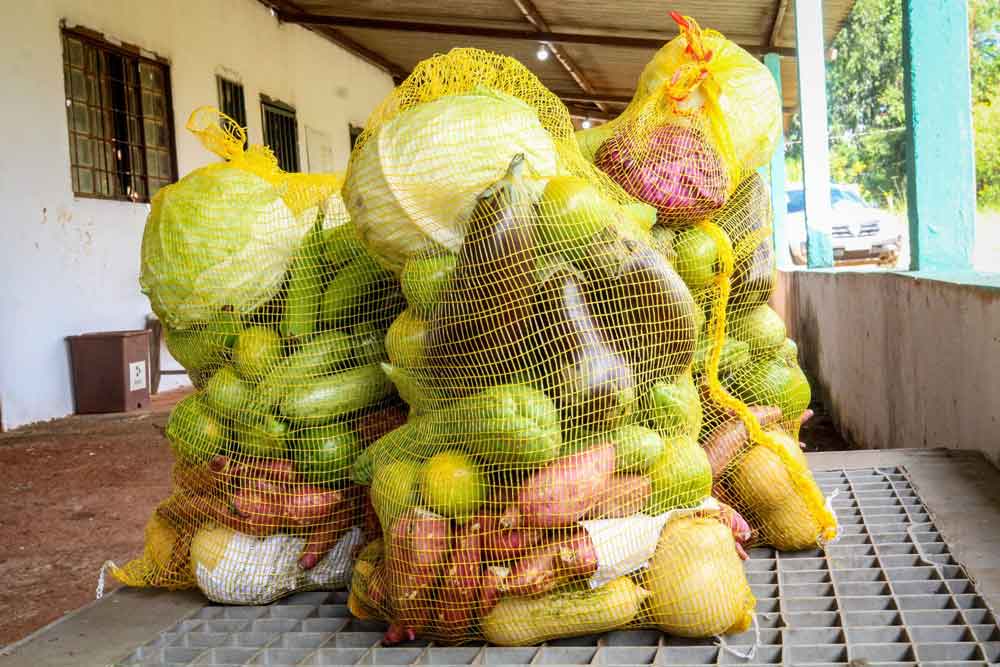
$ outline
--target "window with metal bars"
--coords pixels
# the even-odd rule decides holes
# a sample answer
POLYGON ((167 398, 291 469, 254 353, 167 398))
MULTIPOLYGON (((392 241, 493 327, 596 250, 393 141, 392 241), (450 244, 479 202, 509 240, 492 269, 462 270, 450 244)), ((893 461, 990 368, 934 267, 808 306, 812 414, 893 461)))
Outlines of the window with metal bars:
POLYGON ((295 109, 289 106, 262 96, 261 102, 264 143, 274 152, 280 168, 288 172, 299 171, 300 167, 298 143, 297 124, 295 109))
POLYGON ((160 187, 176 180, 176 163, 171 108, 169 66, 164 62, 142 55, 137 47, 112 44, 91 31, 77 28, 62 28, 63 55, 72 185, 76 196, 142 202, 147 202, 160 187))
MULTIPOLYGON (((247 124, 244 90, 242 84, 232 81, 221 76, 217 76, 217 82, 219 105, 221 112, 236 121, 238 125, 246 130, 247 124)), ((246 140, 243 147, 246 148, 246 140)))

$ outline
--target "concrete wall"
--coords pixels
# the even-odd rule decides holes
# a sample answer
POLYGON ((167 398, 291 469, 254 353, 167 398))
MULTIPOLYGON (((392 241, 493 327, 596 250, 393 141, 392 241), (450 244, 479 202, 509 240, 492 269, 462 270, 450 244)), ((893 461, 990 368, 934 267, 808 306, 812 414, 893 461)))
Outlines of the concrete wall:
MULTIPOLYGON (((72 398, 65 336, 86 331, 141 328, 150 306, 138 289, 139 247, 148 205, 74 198, 71 185, 60 32, 60 19, 136 45, 170 60, 179 175, 215 159, 183 128, 190 112, 199 105, 217 104, 216 73, 243 81, 251 143, 262 142, 259 96, 262 92, 297 108, 301 165, 307 169, 306 126, 328 137, 333 159, 325 168, 344 169, 349 153, 348 123, 360 124, 393 86, 389 76, 303 28, 278 24, 265 7, 254 0, 45 0, 9 7, 0 23, 0 80, 3 84, 3 102, 0 106, 0 268, 0 409, 4 428, 72 413, 72 398)), ((163 389, 173 381, 165 376, 163 389)))
POLYGON ((783 304, 791 335, 799 342, 800 359, 842 433, 855 444, 865 448, 955 448, 979 450, 1000 466, 1000 290, 919 278, 901 274, 801 271, 784 273, 778 300, 783 304))

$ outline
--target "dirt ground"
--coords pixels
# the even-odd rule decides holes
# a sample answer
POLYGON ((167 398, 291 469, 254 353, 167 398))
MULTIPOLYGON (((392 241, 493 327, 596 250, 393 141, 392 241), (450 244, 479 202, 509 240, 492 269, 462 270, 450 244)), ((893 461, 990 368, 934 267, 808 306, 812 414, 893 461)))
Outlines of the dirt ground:
MULTIPOLYGON (((168 495, 172 457, 162 432, 171 406, 185 394, 184 390, 157 395, 149 410, 120 415, 74 416, 0 434, 0 582, 0 608, 8 611, 0 616, 0 646, 14 641, 94 599, 100 566, 109 559, 121 564, 141 553, 144 525, 157 503, 168 495)), ((813 404, 816 414, 803 428, 800 436, 810 452, 848 449, 821 404, 813 404)), ((119 585, 108 576, 106 590, 119 585)))
MULTIPOLYGON (((120 415, 73 416, 0 434, 0 582, 0 610, 0 646, 11 642, 93 600, 101 564, 109 558, 120 564, 141 553, 144 526, 156 504, 168 494, 172 457, 162 432, 171 406, 185 394, 183 390, 155 395, 151 409, 120 415)), ((106 590, 119 585, 108 577, 106 590)))

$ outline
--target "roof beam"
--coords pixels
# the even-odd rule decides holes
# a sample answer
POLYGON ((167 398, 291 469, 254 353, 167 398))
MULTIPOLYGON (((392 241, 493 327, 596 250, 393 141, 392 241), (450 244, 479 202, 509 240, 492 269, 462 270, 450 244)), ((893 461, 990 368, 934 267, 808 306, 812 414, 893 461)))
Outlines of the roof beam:
MULTIPOLYGON (((549 44, 544 47, 550 50, 563 68, 574 80, 585 93, 591 94, 595 92, 593 87, 581 69, 564 49, 557 44, 549 44)), ((512 0, 525 18, 539 31, 550 31, 549 25, 531 0, 512 0)), ((603 103, 595 101, 596 105, 603 111, 607 110, 603 103)))
MULTIPOLYGON (((358 43, 332 27, 318 24, 301 24, 340 46, 346 51, 383 70, 396 80, 400 80, 409 74, 403 67, 391 61, 380 54, 358 43)), ((283 16, 290 12, 297 14, 303 13, 300 7, 292 0, 259 0, 276 14, 279 21, 284 21, 283 16)))
MULTIPOLYGON (((509 40, 566 44, 587 44, 603 46, 657 50, 674 36, 666 34, 663 38, 627 36, 612 34, 596 34, 580 32, 556 32, 519 28, 501 28, 489 26, 403 20, 370 17, 314 14, 283 9, 278 11, 279 17, 283 22, 306 25, 421 33, 493 38, 509 40)), ((765 44, 739 44, 746 50, 757 55, 773 52, 786 56, 795 56, 795 49, 781 47, 770 48, 765 44)))
POLYGON ((779 0, 770 32, 768 42, 769 47, 774 47, 780 34, 787 11, 789 0, 779 0))
POLYGON ((628 104, 632 99, 632 95, 618 95, 599 92, 595 91, 591 93, 583 93, 567 91, 552 91, 554 94, 565 102, 585 102, 615 104, 628 104))
POLYGON ((605 120, 605 121, 614 119, 618 114, 611 112, 602 111, 598 109, 590 108, 576 104, 564 103, 571 117, 605 120))

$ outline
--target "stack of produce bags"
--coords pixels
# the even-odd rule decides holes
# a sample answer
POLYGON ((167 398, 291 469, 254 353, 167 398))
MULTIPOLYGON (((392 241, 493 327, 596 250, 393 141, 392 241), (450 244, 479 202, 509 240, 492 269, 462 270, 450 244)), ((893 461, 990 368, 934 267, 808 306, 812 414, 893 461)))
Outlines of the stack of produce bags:
POLYGON ((677 635, 705 637, 749 628, 754 602, 741 567, 746 545, 809 536, 808 546, 832 538, 836 528, 794 439, 809 393, 784 381, 800 376, 781 324, 762 309, 774 282, 767 197, 753 169, 769 157, 781 116, 769 71, 736 46, 682 18, 683 32, 651 61, 629 110, 607 127, 576 137, 566 109, 526 68, 511 58, 463 48, 422 62, 373 114, 353 154, 344 185, 344 200, 368 252, 400 280, 408 308, 388 327, 384 370, 411 409, 407 422, 367 448, 353 466, 353 481, 367 487, 383 536, 362 549, 352 581, 350 605, 356 615, 389 621, 386 643, 421 637, 452 643, 484 638, 496 644, 517 645, 624 627, 656 627, 677 635))
POLYGON ((337 175, 284 174, 269 151, 257 146, 244 151, 244 131, 212 108, 194 112, 187 127, 225 161, 195 170, 155 195, 143 238, 141 284, 163 326, 168 350, 187 370, 198 390, 175 405, 165 429, 175 457, 173 494, 158 507, 147 527, 144 556, 111 573, 127 584, 182 588, 197 585, 211 600, 237 604, 264 603, 299 589, 346 586, 354 553, 361 544, 366 490, 350 482, 349 470, 364 447, 405 420, 406 411, 379 365, 385 360, 384 331, 405 304, 397 281, 368 257, 348 221, 337 175))
MULTIPOLYGON (((692 377, 701 400, 703 420, 699 440, 711 460, 715 496, 733 505, 748 521, 753 531, 751 542, 792 550, 820 546, 836 536, 836 523, 810 474, 797 439, 800 422, 809 416, 810 387, 797 362, 797 350, 778 314, 767 305, 777 278, 771 236, 770 193, 756 170, 767 163, 781 132, 778 94, 768 71, 757 60, 715 31, 701 29, 695 20, 672 13, 682 34, 663 47, 643 71, 634 99, 622 115, 603 126, 577 133, 581 150, 630 194, 658 208, 656 235, 670 241, 677 270, 697 301, 700 327, 692 377)), ((675 386, 669 396, 691 391, 686 381, 675 386)))
POLYGON ((357 143, 344 179, 281 173, 265 149, 242 150, 241 132, 197 111, 189 125, 226 162, 198 170, 156 195, 143 243, 143 285, 166 329, 168 346, 200 388, 172 413, 166 431, 176 455, 174 494, 154 513, 144 556, 114 573, 130 585, 199 586, 215 601, 261 603, 299 589, 350 584, 352 613, 389 622, 385 643, 423 637, 452 644, 481 639, 509 646, 627 627, 653 627, 681 636, 706 637, 749 629, 755 603, 741 565, 751 544, 810 549, 836 537, 836 524, 798 448, 798 425, 807 413, 810 392, 780 318, 766 304, 774 285, 769 198, 755 169, 767 162, 780 131, 780 104, 770 73, 741 48, 677 15, 682 32, 649 62, 627 111, 604 126, 575 134, 566 106, 517 60, 474 49, 458 49, 422 62, 373 114, 357 143))

